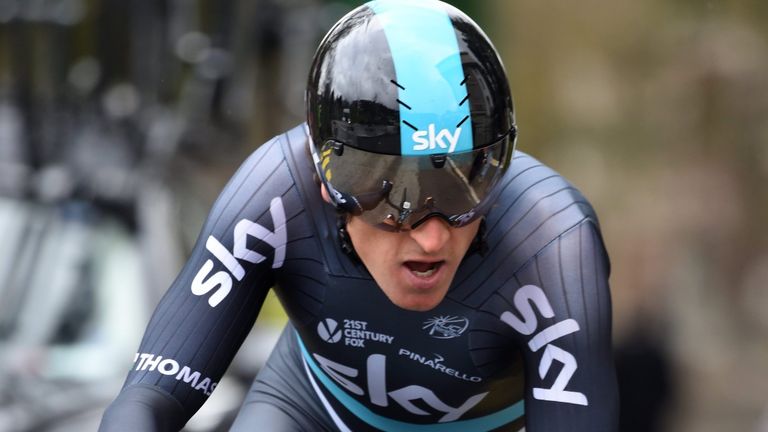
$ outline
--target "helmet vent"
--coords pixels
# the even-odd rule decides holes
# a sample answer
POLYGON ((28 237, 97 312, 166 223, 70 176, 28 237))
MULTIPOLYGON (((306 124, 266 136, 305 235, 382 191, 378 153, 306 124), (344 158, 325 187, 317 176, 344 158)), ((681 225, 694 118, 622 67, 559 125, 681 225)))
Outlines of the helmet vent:
POLYGON ((417 127, 405 120, 402 120, 402 122, 415 131, 419 131, 419 129, 417 127))
POLYGON ((405 87, 404 87, 398 83, 394 80, 390 80, 391 83, 395 85, 399 88, 403 90, 405 90, 405 87))
POLYGON ((399 99, 396 99, 396 100, 399 104, 403 106, 409 110, 413 109, 410 106, 399 99))

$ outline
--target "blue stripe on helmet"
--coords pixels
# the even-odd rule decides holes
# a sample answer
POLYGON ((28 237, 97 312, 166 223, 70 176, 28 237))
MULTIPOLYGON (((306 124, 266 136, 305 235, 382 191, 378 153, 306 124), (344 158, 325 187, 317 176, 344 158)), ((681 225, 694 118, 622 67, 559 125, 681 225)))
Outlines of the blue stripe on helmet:
POLYGON ((467 151, 473 148, 472 126, 464 74, 456 35, 449 17, 433 0, 376 0, 368 4, 381 23, 388 41, 395 68, 400 106, 401 155, 419 155, 467 151))
POLYGON ((297 331, 296 336, 304 359, 312 372, 329 392, 343 405, 351 412, 367 424, 382 430, 398 432, 402 431, 425 432, 462 432, 472 430, 493 430, 514 421, 524 415, 524 401, 522 400, 506 408, 489 415, 472 419, 433 424, 415 424, 395 420, 376 414, 348 394, 334 383, 315 362, 305 347, 297 331))

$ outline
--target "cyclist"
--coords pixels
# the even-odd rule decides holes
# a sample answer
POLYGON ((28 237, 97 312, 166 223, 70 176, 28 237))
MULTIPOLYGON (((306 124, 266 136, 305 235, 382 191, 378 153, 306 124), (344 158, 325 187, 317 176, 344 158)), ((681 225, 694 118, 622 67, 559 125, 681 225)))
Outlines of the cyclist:
POLYGON ((191 256, 154 313, 122 391, 104 415, 102 430, 178 430, 207 399, 253 324, 269 288, 273 286, 291 321, 256 379, 233 425, 233 430, 353 430, 464 431, 480 430, 611 431, 617 425, 617 394, 610 339, 611 309, 608 284, 609 264, 595 214, 584 196, 559 175, 530 156, 514 151, 516 128, 508 81, 496 51, 481 29, 461 11, 436 0, 377 0, 354 9, 330 30, 316 52, 307 87, 308 122, 265 143, 239 168, 214 205, 191 256))

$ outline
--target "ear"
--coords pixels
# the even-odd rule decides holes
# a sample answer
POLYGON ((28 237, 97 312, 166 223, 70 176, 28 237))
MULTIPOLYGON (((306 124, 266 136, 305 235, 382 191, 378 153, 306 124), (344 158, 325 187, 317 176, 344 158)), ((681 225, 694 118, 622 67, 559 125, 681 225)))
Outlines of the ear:
POLYGON ((327 189, 324 184, 321 184, 320 189, 321 195, 324 201, 330 204, 331 204, 331 200, 327 189))

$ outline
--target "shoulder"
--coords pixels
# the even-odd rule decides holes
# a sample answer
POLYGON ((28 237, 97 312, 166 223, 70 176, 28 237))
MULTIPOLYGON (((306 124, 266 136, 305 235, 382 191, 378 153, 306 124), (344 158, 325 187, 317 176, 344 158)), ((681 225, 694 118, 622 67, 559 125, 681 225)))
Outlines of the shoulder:
POLYGON ((308 165, 307 138, 304 125, 300 125, 276 136, 259 146, 245 159, 224 188, 215 206, 231 205, 232 201, 249 200, 255 195, 283 195, 286 189, 294 186, 296 182, 296 164, 308 165))
MULTIPOLYGON (((244 160, 225 186, 211 209, 205 229, 217 233, 222 230, 228 230, 231 225, 242 219, 257 221, 269 218, 275 206, 284 207, 286 215, 300 211, 304 204, 297 190, 301 188, 296 166, 303 157, 298 156, 306 146, 306 135, 302 125, 280 134, 260 145, 244 160)), ((303 160, 303 164, 308 165, 309 161, 303 160)))
POLYGON ((454 297, 480 304, 508 281, 515 278, 532 263, 555 247, 560 247, 558 254, 567 252, 562 246, 593 249, 607 269, 610 265, 604 249, 597 216, 591 204, 583 194, 560 174, 536 159, 522 152, 515 152, 512 164, 501 182, 499 195, 486 217, 486 233, 487 253, 483 255, 473 254, 465 259, 456 278, 457 284, 452 293, 454 297))
POLYGON ((588 224, 599 234, 599 223, 596 213, 587 198, 573 185, 556 171, 529 155, 518 151, 515 155, 511 166, 501 183, 502 190, 496 203, 489 213, 487 219, 489 246, 506 257, 515 256, 514 261, 521 265, 559 238, 582 224, 588 224))
POLYGON ((565 178, 556 171, 528 154, 516 151, 510 168, 502 181, 502 190, 499 201, 489 217, 509 216, 509 211, 528 209, 534 217, 548 219, 567 207, 575 207, 584 217, 592 219, 597 223, 597 217, 591 205, 585 196, 565 178))
POLYGON ((266 142, 260 145, 247 157, 238 170, 233 178, 242 177, 251 173, 255 167, 267 168, 271 166, 276 167, 285 163, 293 155, 308 158, 308 150, 307 143, 308 137, 305 123, 275 136, 266 142))

